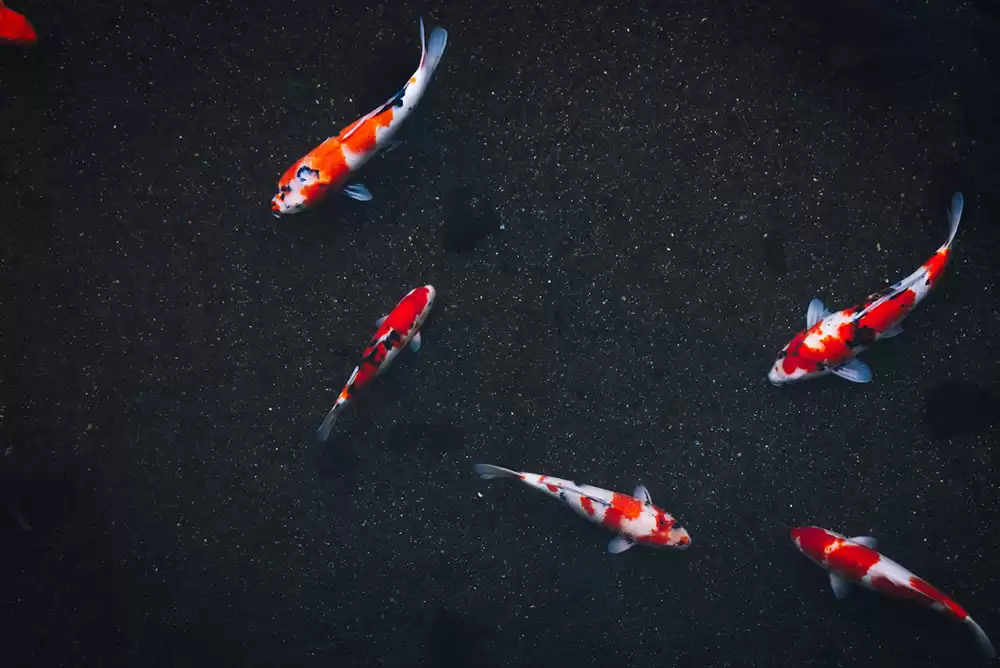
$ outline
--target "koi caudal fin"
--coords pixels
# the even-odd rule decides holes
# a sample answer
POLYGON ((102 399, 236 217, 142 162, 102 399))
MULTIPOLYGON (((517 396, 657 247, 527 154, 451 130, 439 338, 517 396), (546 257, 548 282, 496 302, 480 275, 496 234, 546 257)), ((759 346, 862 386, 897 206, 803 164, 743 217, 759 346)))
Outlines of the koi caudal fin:
POLYGON ((479 474, 482 479, 490 479, 500 477, 520 477, 520 474, 512 470, 492 465, 479 463, 474 465, 474 471, 479 474))
POLYGON ((949 235, 947 240, 943 247, 950 247, 957 233, 964 206, 964 198, 961 192, 957 192, 953 195, 949 212, 949 235))
POLYGON ((976 636, 979 645, 982 652, 987 658, 992 659, 996 658, 997 654, 995 649, 991 642, 983 630, 971 617, 968 617, 963 621, 972 628, 976 636))
POLYGON ((327 442, 331 435, 332 429, 347 402, 339 399, 337 401, 329 411, 321 424, 317 430, 317 439, 322 442, 327 442))
POLYGON ((447 44, 447 39, 448 35, 446 30, 442 28, 434 28, 431 32, 429 39, 425 39, 425 30, 423 21, 421 17, 420 22, 420 30, 422 51, 421 68, 433 73, 440 61, 447 44))

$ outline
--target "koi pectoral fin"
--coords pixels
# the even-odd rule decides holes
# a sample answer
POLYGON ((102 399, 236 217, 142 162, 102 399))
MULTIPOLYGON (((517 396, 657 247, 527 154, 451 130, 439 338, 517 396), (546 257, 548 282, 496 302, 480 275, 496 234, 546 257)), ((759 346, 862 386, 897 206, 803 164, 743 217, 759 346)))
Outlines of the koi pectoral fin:
POLYGON ((891 338, 899 335, 903 333, 903 329, 900 324, 896 324, 891 327, 885 332, 882 334, 882 338, 891 338))
POLYGON ((848 362, 836 367, 831 368, 832 373, 848 381, 860 384, 870 382, 872 378, 872 373, 869 367, 863 362, 855 358, 848 362))
POLYGON ((411 351, 416 352, 420 350, 422 341, 421 336, 418 331, 410 340, 409 345, 411 351))
POLYGON ((366 202, 371 201, 373 197, 369 190, 362 184, 348 184, 344 186, 343 191, 345 195, 353 199, 366 202))
POLYGON ((619 554, 628 550, 635 545, 635 541, 629 538, 622 536, 616 536, 610 540, 607 548, 609 553, 614 554, 619 554))
POLYGON ((835 573, 831 572, 829 576, 830 578, 830 584, 835 596, 838 600, 842 600, 850 594, 850 585, 835 573))

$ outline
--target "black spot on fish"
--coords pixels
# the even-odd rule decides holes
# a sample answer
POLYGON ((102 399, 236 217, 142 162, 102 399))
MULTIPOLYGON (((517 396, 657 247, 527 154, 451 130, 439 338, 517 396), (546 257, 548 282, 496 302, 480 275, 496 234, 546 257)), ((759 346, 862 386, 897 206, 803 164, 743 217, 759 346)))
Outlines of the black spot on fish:
POLYGON ((380 108, 379 113, 383 113, 393 107, 403 107, 403 99, 408 85, 404 85, 402 89, 401 89, 380 108))
POLYGON ((312 169, 305 165, 304 165, 297 170, 296 176, 301 182, 306 183, 306 182, 318 180, 320 176, 320 171, 312 169))
POLYGON ((779 360, 781 360, 787 357, 787 350, 783 350, 778 353, 777 358, 779 360))
POLYGON ((382 342, 383 345, 387 352, 393 348, 393 342, 388 338, 382 342))
POLYGON ((385 340, 392 343, 390 344, 394 344, 400 341, 402 338, 401 334, 395 330, 390 330, 385 340))
POLYGON ((561 500, 565 501, 567 500, 567 496, 565 492, 560 490, 559 497, 561 500))

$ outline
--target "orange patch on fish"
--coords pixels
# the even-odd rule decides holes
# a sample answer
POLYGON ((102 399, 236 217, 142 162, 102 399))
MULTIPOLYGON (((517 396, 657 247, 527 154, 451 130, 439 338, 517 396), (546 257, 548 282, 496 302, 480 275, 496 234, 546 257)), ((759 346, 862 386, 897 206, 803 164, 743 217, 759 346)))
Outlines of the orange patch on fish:
POLYGON ((394 116, 393 107, 389 108, 363 122, 349 137, 342 139, 342 143, 354 154, 363 154, 372 151, 376 146, 376 131, 380 128, 388 127, 392 121, 394 116))
POLYGON ((585 496, 581 496, 580 501, 581 505, 584 510, 589 516, 593 516, 595 513, 595 509, 592 501, 589 497, 585 496))

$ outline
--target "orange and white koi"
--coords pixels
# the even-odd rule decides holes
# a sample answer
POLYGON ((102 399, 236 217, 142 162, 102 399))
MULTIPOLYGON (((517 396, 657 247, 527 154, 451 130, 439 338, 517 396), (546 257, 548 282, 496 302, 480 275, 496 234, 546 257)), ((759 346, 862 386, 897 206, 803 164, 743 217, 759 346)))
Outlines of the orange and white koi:
POLYGON ((973 631, 983 653, 993 659, 996 655, 994 647, 982 629, 961 606, 944 593, 876 550, 876 539, 865 536, 848 538, 827 529, 812 526, 796 528, 791 532, 792 540, 800 551, 812 561, 829 572, 830 583, 836 597, 841 600, 848 595, 852 584, 899 599, 909 600, 942 613, 969 626, 973 631))
POLYGON ((21 14, 5 6, 3 0, 0 0, 0 44, 8 44, 20 46, 28 46, 37 43, 37 34, 31 23, 21 14))
POLYGON ((855 356, 877 341, 896 336, 902 332, 901 323, 927 295, 943 274, 950 257, 952 244, 958 229, 964 205, 962 193, 954 193, 949 216, 950 229, 948 238, 932 257, 906 278, 866 298, 863 303, 831 314, 819 299, 813 299, 808 306, 806 321, 808 327, 796 335, 780 352, 767 377, 775 386, 817 377, 832 373, 851 382, 860 383, 870 382, 872 376, 870 368, 855 356))
POLYGON ((394 145, 393 137, 421 99, 440 61, 447 43, 447 31, 436 27, 425 41, 424 23, 420 19, 422 55, 419 67, 402 88, 385 103, 343 129, 338 135, 331 137, 292 165, 280 179, 278 192, 272 199, 272 211, 275 216, 298 213, 323 201, 331 192, 342 188, 347 196, 360 201, 372 200, 372 194, 360 183, 347 183, 349 178, 380 151, 394 145))
POLYGON ((380 318, 376 323, 378 329, 364 351, 361 362, 355 369, 317 431, 318 438, 324 442, 328 440, 333 426, 340 414, 357 393, 365 388, 379 375, 387 369, 402 349, 409 345, 412 350, 417 351, 421 345, 420 329, 428 316, 436 296, 435 288, 429 284, 411 290, 390 313, 380 318))
POLYGON ((653 504, 648 490, 640 484, 632 496, 558 478, 530 473, 526 473, 486 464, 476 464, 473 469, 484 479, 503 477, 517 478, 525 484, 560 500, 585 518, 618 534, 608 544, 608 551, 613 554, 621 553, 638 544, 656 548, 672 548, 685 549, 691 545, 691 536, 670 514, 653 504))

